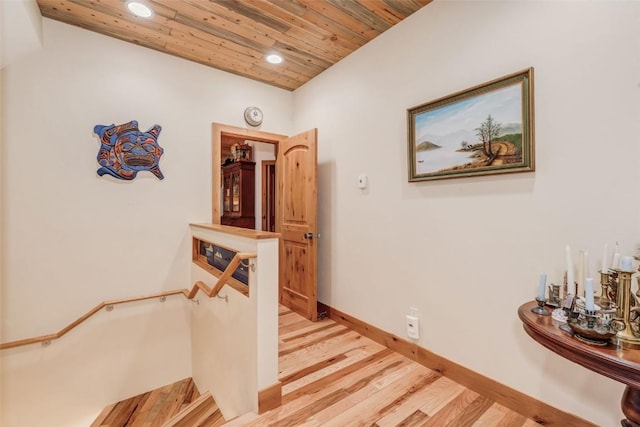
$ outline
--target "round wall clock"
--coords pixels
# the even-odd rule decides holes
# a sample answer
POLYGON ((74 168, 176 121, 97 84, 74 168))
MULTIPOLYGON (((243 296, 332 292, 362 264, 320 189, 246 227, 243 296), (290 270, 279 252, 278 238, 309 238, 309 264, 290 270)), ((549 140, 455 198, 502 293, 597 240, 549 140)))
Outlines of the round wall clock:
POLYGON ((254 106, 250 106, 245 109, 244 114, 245 121, 252 126, 258 126, 262 123, 263 119, 263 114, 260 108, 254 106))

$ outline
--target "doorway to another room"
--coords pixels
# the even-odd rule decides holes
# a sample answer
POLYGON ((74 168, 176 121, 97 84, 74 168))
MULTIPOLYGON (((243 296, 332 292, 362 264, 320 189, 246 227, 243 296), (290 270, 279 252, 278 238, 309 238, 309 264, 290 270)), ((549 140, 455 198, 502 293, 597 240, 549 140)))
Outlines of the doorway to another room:
POLYGON ((313 321, 317 319, 317 130, 313 129, 291 137, 272 133, 214 123, 213 128, 212 157, 212 223, 274 232, 279 233, 279 302, 313 321), (260 194, 256 199, 256 188, 260 194))
POLYGON ((263 231, 275 232, 275 167, 277 151, 277 144, 238 138, 234 136, 223 135, 221 139, 221 168, 222 196, 220 202, 221 224, 263 231))

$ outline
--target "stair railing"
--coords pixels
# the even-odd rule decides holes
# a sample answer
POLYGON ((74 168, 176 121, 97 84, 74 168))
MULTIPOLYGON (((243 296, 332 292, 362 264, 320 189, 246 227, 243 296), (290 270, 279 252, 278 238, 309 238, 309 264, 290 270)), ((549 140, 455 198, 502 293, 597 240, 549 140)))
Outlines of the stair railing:
POLYGON ((2 343, 0 345, 0 351, 3 350, 42 342, 44 346, 48 346, 52 340, 60 338, 104 308, 110 311, 116 305, 145 300, 159 298, 162 302, 169 296, 178 295, 182 294, 186 298, 192 300, 200 289, 210 298, 217 297, 219 293, 233 273, 242 261, 258 257, 256 253, 242 253, 238 252, 232 259, 229 264, 219 277, 214 286, 210 289, 203 281, 197 281, 190 290, 185 288, 161 292, 149 295, 126 298, 115 300, 104 301, 97 305, 86 313, 59 331, 55 333, 24 339, 2 343))
POLYGON ((187 296, 188 299, 193 299, 199 290, 201 290, 210 298, 217 296, 222 288, 226 283, 238 266, 240 265, 241 261, 256 257, 256 253, 236 253, 218 279, 214 287, 210 289, 207 285, 200 281, 196 282, 187 296))

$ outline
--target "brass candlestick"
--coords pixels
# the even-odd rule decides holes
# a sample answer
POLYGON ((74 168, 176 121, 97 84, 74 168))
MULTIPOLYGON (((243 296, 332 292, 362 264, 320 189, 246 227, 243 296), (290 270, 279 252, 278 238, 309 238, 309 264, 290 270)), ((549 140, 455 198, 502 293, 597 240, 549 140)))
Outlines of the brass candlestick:
POLYGON ((617 345, 627 348, 640 348, 640 338, 638 333, 636 300, 636 296, 631 293, 631 278, 634 272, 628 271, 617 270, 618 275, 617 294, 617 307, 616 318, 612 321, 612 325, 616 331, 615 341, 617 345), (632 321, 632 312, 634 318, 632 321))
POLYGON ((618 276, 618 272, 609 270, 609 287, 608 291, 609 297, 613 304, 617 302, 618 276))
POLYGON ((611 286, 610 282, 611 278, 611 273, 607 270, 600 270, 601 282, 601 291, 600 302, 607 305, 611 303, 611 299, 609 295, 609 290, 611 286))

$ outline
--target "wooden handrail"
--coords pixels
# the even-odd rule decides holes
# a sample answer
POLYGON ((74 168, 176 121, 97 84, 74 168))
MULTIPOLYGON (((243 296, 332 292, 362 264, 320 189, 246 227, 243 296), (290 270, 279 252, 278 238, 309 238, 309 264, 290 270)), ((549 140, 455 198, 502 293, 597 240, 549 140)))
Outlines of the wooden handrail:
POLYGON ((188 299, 193 299, 199 290, 202 290, 209 298, 216 297, 229 278, 240 264, 241 261, 257 257, 255 253, 239 253, 238 251, 227 266, 224 271, 219 277, 213 288, 209 288, 206 284, 200 281, 196 282, 187 296, 188 299))
POLYGON ((105 301, 99 304, 79 318, 68 325, 56 333, 25 339, 4 343, 0 344, 0 350, 2 350, 35 343, 49 341, 60 338, 61 337, 105 307, 131 302, 164 297, 179 294, 187 295, 187 289, 167 291, 149 295, 129 298, 116 300, 105 301))
POLYGON ((182 289, 172 290, 148 295, 105 301, 97 305, 92 309, 56 333, 4 343, 0 343, 0 350, 3 350, 26 345, 49 341, 60 338, 86 320, 105 307, 127 303, 181 294, 188 299, 193 299, 199 290, 202 290, 209 298, 216 297, 228 279, 239 265, 241 261, 257 257, 257 253, 237 253, 222 274, 219 277, 214 287, 210 289, 204 282, 199 281, 195 283, 190 292, 187 288, 182 289))

